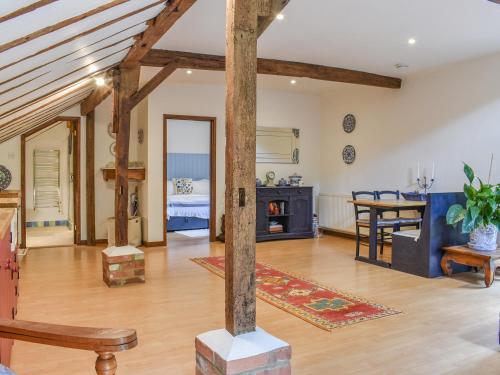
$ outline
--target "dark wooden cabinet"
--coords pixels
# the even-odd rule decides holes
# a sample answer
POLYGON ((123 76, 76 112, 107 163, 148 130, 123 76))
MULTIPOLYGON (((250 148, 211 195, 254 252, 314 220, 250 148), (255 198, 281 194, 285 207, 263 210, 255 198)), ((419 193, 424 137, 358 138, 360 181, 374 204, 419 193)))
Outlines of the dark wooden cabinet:
POLYGON ((256 197, 256 238, 257 242, 282 239, 313 238, 313 187, 258 187, 256 197))

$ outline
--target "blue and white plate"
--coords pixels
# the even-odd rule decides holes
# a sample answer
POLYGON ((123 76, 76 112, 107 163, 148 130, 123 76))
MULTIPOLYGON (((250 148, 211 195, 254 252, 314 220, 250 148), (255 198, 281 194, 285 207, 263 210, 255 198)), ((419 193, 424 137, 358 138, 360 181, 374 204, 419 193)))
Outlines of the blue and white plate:
POLYGON ((355 149, 352 145, 349 145, 345 146, 342 153, 343 160, 347 165, 354 163, 356 157, 356 153, 355 149))
POLYGON ((12 176, 10 170, 4 166, 0 164, 0 191, 5 190, 8 188, 12 180, 12 176))

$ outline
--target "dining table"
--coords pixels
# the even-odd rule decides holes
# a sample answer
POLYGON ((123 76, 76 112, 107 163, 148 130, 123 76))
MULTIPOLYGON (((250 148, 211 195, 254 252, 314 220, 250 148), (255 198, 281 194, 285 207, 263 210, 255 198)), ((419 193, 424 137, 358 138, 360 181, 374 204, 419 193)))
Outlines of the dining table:
POLYGON ((369 216, 369 253, 368 257, 362 256, 360 255, 356 257, 356 260, 384 267, 390 268, 392 264, 378 259, 377 245, 378 245, 377 236, 377 219, 385 212, 417 210, 423 215, 427 201, 413 201, 401 199, 381 199, 377 200, 369 199, 356 199, 347 201, 359 207, 369 208, 370 212, 369 216))

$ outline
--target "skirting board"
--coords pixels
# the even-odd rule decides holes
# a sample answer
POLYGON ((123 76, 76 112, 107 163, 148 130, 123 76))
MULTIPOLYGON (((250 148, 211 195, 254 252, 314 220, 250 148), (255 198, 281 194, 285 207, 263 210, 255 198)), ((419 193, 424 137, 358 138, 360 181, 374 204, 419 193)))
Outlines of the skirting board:
POLYGON ((165 241, 161 241, 149 242, 143 241, 143 246, 146 247, 157 247, 164 246, 166 245, 165 241))
POLYGON ((346 231, 332 229, 328 228, 323 228, 321 227, 319 228, 323 234, 346 238, 352 239, 356 239, 356 235, 354 233, 346 231))

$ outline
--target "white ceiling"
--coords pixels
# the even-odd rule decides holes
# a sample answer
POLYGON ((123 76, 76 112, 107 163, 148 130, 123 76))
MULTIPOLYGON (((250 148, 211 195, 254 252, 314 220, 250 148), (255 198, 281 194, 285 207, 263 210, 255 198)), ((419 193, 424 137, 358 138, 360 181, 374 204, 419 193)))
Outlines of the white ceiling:
MULTIPOLYGON (((408 74, 454 62, 500 51, 500 6, 485 0, 291 0, 284 12, 285 20, 274 22, 259 40, 259 56, 264 57, 334 66, 402 77, 408 74), (397 70, 393 67, 397 62, 410 65, 409 69, 397 70), (407 40, 412 37, 418 41, 414 46, 409 46, 407 40)), ((136 36, 147 28, 146 22, 154 18, 165 6, 165 0, 59 0, 40 7, 33 11, 0 22, 0 142, 10 138, 53 118, 66 109, 84 99, 96 87, 92 76, 119 64, 126 55, 136 36), (94 13, 68 26, 47 32, 43 31, 67 19, 90 12, 94 13), (31 33, 42 32, 38 37, 21 40, 31 33)), ((225 0, 198 0, 194 5, 157 44, 158 48, 224 55, 225 45, 225 0)), ((259 76, 259 86, 315 93, 336 87, 338 83, 300 79, 295 86, 290 86, 290 77, 259 76)), ((169 82, 224 83, 223 72, 196 72, 189 76, 181 69, 169 77, 169 82)), ((36 0, 0 0, 0 18, 36 2, 36 0)), ((145 68, 147 74, 152 74, 155 69, 145 68)))
MULTIPOLYGON (((153 0, 129 0, 125 1, 97 0, 76 1, 72 0, 58 0, 35 10, 4 21, 0 23, 0 48, 17 39, 55 25, 65 20, 91 12, 93 14, 71 24, 0 52, 0 142, 26 131, 54 118, 65 110, 80 102, 91 93, 95 86, 94 80, 89 77, 119 64, 135 41, 135 37, 147 28, 146 22, 157 16, 159 12, 165 8, 165 1, 153 0), (109 6, 104 11, 101 6, 109 6)), ((0 17, 36 2, 32 0, 0 1, 0 17)))
MULTIPOLYGON (((400 76, 454 62, 500 51, 500 6, 485 0, 291 0, 284 12, 285 20, 274 22, 259 40, 259 56, 263 57, 312 63, 366 71, 385 75, 400 76), (393 67, 398 63, 409 64, 410 69, 398 70, 393 67), (409 46, 407 40, 413 37, 418 41, 414 46, 409 46)), ((225 0, 199 0, 157 44, 157 48, 224 55, 225 43, 225 0)))

